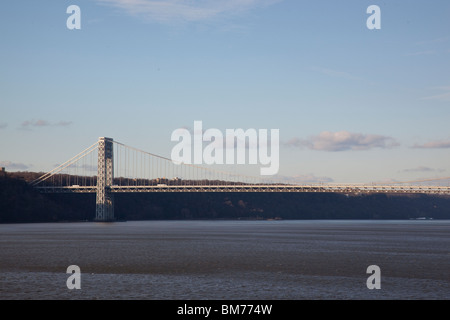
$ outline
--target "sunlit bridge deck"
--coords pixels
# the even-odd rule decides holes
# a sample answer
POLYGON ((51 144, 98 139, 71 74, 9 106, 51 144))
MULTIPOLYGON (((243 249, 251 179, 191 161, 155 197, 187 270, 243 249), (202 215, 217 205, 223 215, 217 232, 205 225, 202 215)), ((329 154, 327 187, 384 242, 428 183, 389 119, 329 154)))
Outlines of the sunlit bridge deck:
MULTIPOLYGON (((402 186, 380 185, 283 185, 269 184, 267 185, 167 185, 145 186, 112 186, 108 187, 111 193, 134 193, 157 192, 289 192, 332 193, 355 194, 388 193, 397 194, 437 194, 441 195, 450 194, 450 187, 436 186, 402 186)), ((44 193, 97 193, 97 186, 73 186, 55 187, 49 186, 47 187, 37 187, 35 188, 44 193)))

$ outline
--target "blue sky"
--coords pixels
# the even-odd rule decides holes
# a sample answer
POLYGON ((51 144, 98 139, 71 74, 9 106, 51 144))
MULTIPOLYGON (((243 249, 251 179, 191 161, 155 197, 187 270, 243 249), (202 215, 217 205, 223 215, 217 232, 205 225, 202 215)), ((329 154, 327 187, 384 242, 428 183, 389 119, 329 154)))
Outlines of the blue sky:
MULTIPOLYGON (((195 120, 202 120, 204 128, 280 129, 280 180, 303 182, 365 183, 385 181, 403 181, 450 176, 450 2, 446 0, 430 1, 325 0, 311 1, 285 0, 226 0, 206 1, 159 0, 4 1, 0 6, 0 164, 9 170, 48 171, 92 144, 103 135, 137 148, 168 157, 175 144, 169 139, 176 128, 192 128, 195 120), (81 8, 81 30, 70 30, 66 27, 67 7, 73 4, 81 8), (381 30, 368 30, 366 8, 377 4, 381 9, 381 30)), ((245 167, 243 171, 256 172, 253 168, 245 167)))

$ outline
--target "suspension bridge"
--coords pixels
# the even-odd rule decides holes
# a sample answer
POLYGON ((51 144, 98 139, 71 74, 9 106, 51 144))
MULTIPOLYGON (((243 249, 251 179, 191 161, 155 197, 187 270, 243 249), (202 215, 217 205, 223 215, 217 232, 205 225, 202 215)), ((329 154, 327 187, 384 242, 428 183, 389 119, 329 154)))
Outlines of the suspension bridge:
MULTIPOLYGON (((96 206, 95 221, 114 221, 114 193, 149 192, 324 192, 350 194, 373 193, 386 193, 407 194, 418 193, 427 194, 450 195, 450 186, 434 186, 415 184, 411 183, 428 182, 428 180, 413 181, 408 183, 376 184, 318 184, 302 185, 270 182, 261 178, 223 171, 191 164, 176 163, 170 159, 135 148, 131 147, 107 137, 100 137, 97 142, 62 164, 31 182, 32 186, 43 193, 96 193, 96 206)), ((429 181, 450 179, 446 177, 429 181)))

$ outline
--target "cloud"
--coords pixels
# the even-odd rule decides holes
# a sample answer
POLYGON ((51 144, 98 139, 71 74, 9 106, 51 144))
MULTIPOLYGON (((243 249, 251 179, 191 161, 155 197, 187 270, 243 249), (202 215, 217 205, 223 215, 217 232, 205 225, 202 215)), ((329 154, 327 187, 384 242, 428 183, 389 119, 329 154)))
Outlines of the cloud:
POLYGON ((375 181, 374 180, 373 184, 380 185, 422 185, 443 186, 448 186, 448 185, 450 181, 450 177, 429 177, 427 178, 422 178, 414 180, 406 181, 401 181, 394 179, 387 179, 375 181))
POLYGON ((432 50, 425 50, 427 51, 422 51, 411 53, 405 54, 405 56, 418 56, 429 55, 436 54, 436 52, 432 50))
POLYGON ((0 123, 0 129, 3 129, 7 127, 8 126, 7 123, 0 123))
POLYGON ((431 100, 446 101, 446 102, 450 101, 450 86, 441 86, 441 87, 434 88, 441 91, 443 91, 443 93, 435 95, 422 98, 422 100, 431 100))
POLYGON ((351 150, 368 150, 374 148, 391 148, 399 145, 393 138, 385 136, 372 134, 351 133, 347 131, 332 132, 324 131, 318 135, 305 139, 293 138, 284 145, 296 147, 306 147, 312 150, 327 151, 334 151, 332 152, 351 150))
MULTIPOLYGON (((83 164, 79 164, 76 163, 72 164, 67 168, 72 169, 78 169, 86 171, 86 172, 89 171, 97 172, 97 165, 83 164)), ((60 163, 56 163, 58 164, 54 164, 53 167, 56 168, 60 166, 62 164, 60 163)))
POLYGON ((22 128, 38 127, 57 126, 63 126, 63 127, 71 125, 73 123, 70 121, 60 121, 56 123, 51 123, 45 120, 40 119, 38 120, 27 120, 25 121, 21 124, 22 128))
POLYGON ((46 121, 44 120, 30 120, 32 121, 27 120, 22 123, 22 127, 31 127, 29 126, 38 127, 42 127, 51 125, 46 121))
POLYGON ((450 39, 450 37, 446 37, 436 38, 423 41, 419 42, 416 43, 416 45, 421 47, 421 51, 412 52, 404 55, 407 56, 418 56, 431 55, 445 53, 447 48, 447 44, 450 39))
POLYGON ((438 141, 431 141, 424 144, 416 144, 412 147, 414 148, 431 149, 437 149, 450 148, 450 140, 442 140, 438 141))
POLYGON ((216 0, 212 1, 208 0, 199 0, 195 1, 191 0, 103 0, 97 0, 97 2, 115 7, 125 11, 129 14, 142 17, 148 20, 166 23, 169 22, 190 22, 210 20, 219 16, 227 15, 231 15, 260 7, 271 5, 282 0, 216 0))
POLYGON ((402 183, 401 181, 394 179, 390 178, 386 178, 384 179, 378 180, 371 182, 374 184, 381 185, 398 184, 402 183))
POLYGON ((63 127, 71 125, 73 122, 71 121, 60 121, 54 125, 57 126, 63 126, 63 127))
POLYGON ((402 170, 402 172, 443 172, 446 170, 444 169, 436 169, 424 166, 419 166, 419 167, 407 169, 402 170))
POLYGON ((29 168, 30 167, 22 163, 14 163, 10 161, 0 161, 0 167, 4 167, 8 170, 24 170, 29 168))
POLYGON ((436 38, 428 40, 417 42, 416 45, 426 45, 431 44, 442 43, 447 42, 450 38, 450 37, 439 37, 441 38, 436 38))
POLYGON ((318 177, 313 174, 300 174, 298 175, 288 176, 278 175, 274 177, 273 176, 273 180, 279 182, 279 183, 292 184, 308 184, 327 183, 331 183, 335 181, 332 178, 328 177, 318 177))

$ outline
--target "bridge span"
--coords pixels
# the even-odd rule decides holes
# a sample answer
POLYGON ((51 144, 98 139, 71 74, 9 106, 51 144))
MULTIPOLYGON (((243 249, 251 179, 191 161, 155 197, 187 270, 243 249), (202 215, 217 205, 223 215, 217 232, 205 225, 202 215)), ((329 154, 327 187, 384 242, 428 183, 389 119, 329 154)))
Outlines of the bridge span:
POLYGON ((41 193, 96 193, 96 221, 114 221, 114 193, 173 192, 239 192, 243 193, 258 192, 276 193, 281 192, 337 193, 346 194, 370 194, 375 193, 398 194, 421 194, 450 195, 450 186, 437 186, 402 184, 318 184, 300 185, 280 183, 268 183, 260 180, 256 177, 249 177, 192 165, 174 163, 169 159, 134 148, 125 145, 110 138, 101 137, 97 142, 61 165, 30 183, 41 193))
MULTIPOLYGON (((170 185, 148 186, 112 186, 108 187, 108 191, 112 193, 133 193, 156 192, 251 192, 287 192, 332 193, 355 194, 390 193, 393 194, 425 194, 450 195, 450 187, 434 186, 403 186, 381 185, 282 185, 278 184, 256 185, 228 185, 170 185)), ((76 186, 52 187, 53 186, 41 187, 36 187, 41 193, 97 193, 97 186, 80 186, 76 186)))

